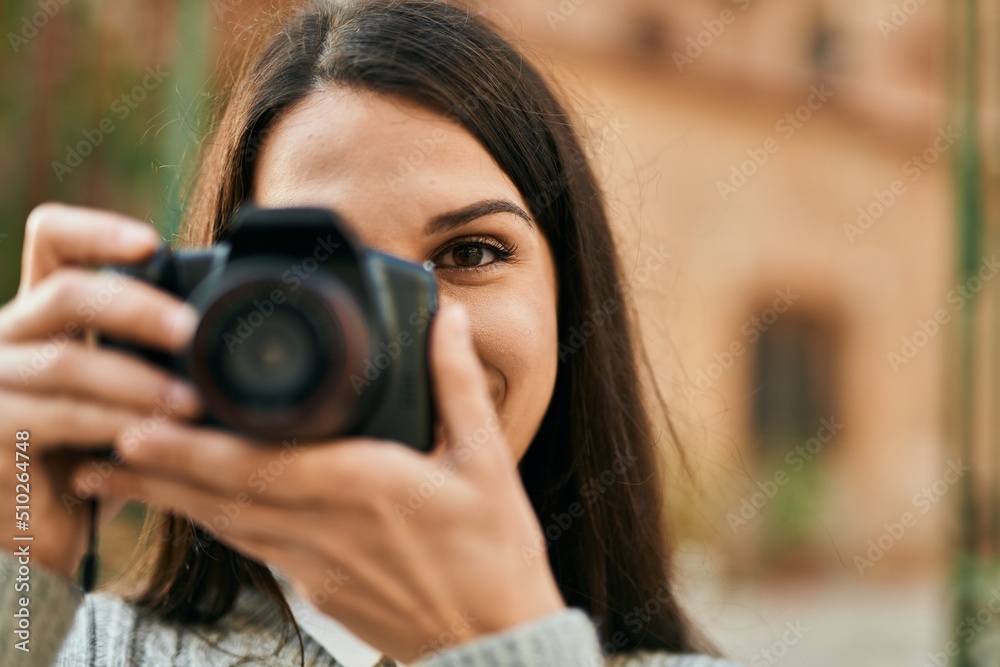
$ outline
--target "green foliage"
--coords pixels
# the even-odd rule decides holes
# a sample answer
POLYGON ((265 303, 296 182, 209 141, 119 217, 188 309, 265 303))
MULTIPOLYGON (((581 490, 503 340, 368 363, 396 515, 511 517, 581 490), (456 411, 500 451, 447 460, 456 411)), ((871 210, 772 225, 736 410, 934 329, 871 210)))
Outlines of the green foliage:
MULTIPOLYGON (((802 460, 801 470, 791 470, 782 457, 761 461, 759 479, 771 479, 774 470, 784 470, 787 474, 787 482, 780 487, 763 512, 763 521, 761 541, 761 555, 765 562, 779 562, 788 555, 811 550, 821 541, 821 522, 818 517, 828 493, 828 478, 826 458, 821 455, 802 460)), ((786 450, 791 452, 796 443, 792 443, 786 450)))
POLYGON ((32 208, 43 201, 56 201, 120 211, 138 218, 154 221, 168 238, 179 222, 183 181, 201 125, 195 118, 212 87, 208 57, 213 15, 211 3, 193 0, 165 3, 145 0, 121 4, 117 12, 108 12, 100 3, 16 0, 0 6, 0 91, 4 97, 0 110, 0 208, 0 304, 16 292, 24 221, 32 208))

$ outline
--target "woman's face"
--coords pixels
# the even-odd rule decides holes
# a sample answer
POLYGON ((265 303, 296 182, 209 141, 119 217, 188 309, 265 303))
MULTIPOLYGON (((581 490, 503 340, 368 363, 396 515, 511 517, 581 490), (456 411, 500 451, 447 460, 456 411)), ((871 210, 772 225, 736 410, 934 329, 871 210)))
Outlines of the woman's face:
POLYGON ((336 209, 364 244, 412 262, 434 262, 441 303, 459 302, 468 313, 472 335, 503 429, 516 460, 520 460, 537 431, 553 391, 557 366, 556 279, 550 247, 515 186, 467 130, 438 114, 399 98, 333 87, 305 98, 276 120, 264 142, 256 167, 253 199, 260 207, 313 206, 336 209))

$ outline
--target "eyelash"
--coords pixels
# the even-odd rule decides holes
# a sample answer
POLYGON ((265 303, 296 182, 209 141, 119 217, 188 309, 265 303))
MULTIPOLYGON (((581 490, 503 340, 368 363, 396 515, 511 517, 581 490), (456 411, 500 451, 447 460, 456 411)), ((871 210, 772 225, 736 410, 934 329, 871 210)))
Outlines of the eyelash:
POLYGON ((486 248, 496 255, 496 259, 486 264, 472 267, 453 266, 436 264, 436 270, 455 270, 480 272, 493 269, 497 263, 509 263, 513 261, 517 249, 517 245, 507 245, 491 237, 474 237, 460 240, 449 245, 435 255, 435 259, 461 248, 469 246, 478 246, 486 248))

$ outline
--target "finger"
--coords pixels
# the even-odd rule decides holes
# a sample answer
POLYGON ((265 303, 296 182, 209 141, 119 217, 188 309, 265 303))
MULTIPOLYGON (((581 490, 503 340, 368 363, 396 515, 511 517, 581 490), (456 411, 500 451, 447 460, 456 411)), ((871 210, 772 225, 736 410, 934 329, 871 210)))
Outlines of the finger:
POLYGON ((299 462, 306 450, 293 440, 280 443, 255 443, 225 431, 185 425, 171 420, 166 420, 143 432, 142 438, 129 438, 134 428, 126 427, 115 438, 114 447, 127 465, 137 470, 184 482, 221 495, 231 496, 250 491, 257 494, 267 492, 272 501, 298 507, 308 504, 315 499, 308 485, 301 479, 302 471, 299 462), (298 479, 289 484, 288 476, 298 479))
POLYGON ((179 349, 190 340, 197 323, 197 315, 193 308, 172 295, 147 283, 108 272, 98 272, 75 268, 60 268, 39 284, 32 294, 14 300, 5 307, 4 317, 0 317, 0 340, 22 341, 49 336, 78 336, 87 326, 113 337, 142 345, 170 351, 179 349))
POLYGON ((114 447, 124 462, 134 470, 181 481, 221 495, 232 496, 246 492, 262 496, 266 493, 269 504, 291 508, 314 509, 335 505, 345 508, 362 508, 370 495, 382 493, 382 489, 412 470, 414 463, 425 463, 421 454, 393 443, 361 439, 346 439, 323 443, 300 444, 293 438, 280 442, 255 442, 225 431, 194 426, 166 419, 135 438, 136 428, 127 425, 115 438, 114 447))
POLYGON ((506 451, 495 410, 488 391, 487 381, 474 347, 464 309, 457 305, 443 308, 436 317, 432 334, 431 364, 436 405, 447 435, 446 451, 455 452, 460 448, 470 448, 477 452, 484 449, 494 451, 493 455, 488 454, 489 465, 499 463, 495 456, 503 456, 502 451, 506 451))
POLYGON ((48 203, 36 207, 27 218, 25 230, 25 251, 19 292, 32 288, 57 268, 69 264, 100 263, 131 263, 141 261, 151 254, 160 241, 155 229, 149 225, 115 213, 48 203))
POLYGON ((174 479, 169 479, 120 466, 105 472, 99 479, 95 479, 83 466, 75 470, 70 480, 70 488, 81 498, 96 497, 117 502, 130 500, 147 503, 159 509, 171 510, 199 523, 216 539, 224 535, 253 537, 259 539, 284 539, 287 548, 289 537, 296 532, 289 529, 291 521, 297 519, 289 509, 270 506, 245 493, 238 496, 223 495, 174 479))
POLYGON ((115 436, 125 425, 142 418, 141 413, 125 408, 69 396, 44 397, 23 392, 12 392, 0 386, 0 405, 4 406, 4 415, 24 415, 19 421, 14 422, 13 418, 4 418, 11 430, 25 430, 30 432, 32 447, 51 450, 61 448, 92 449, 110 446, 115 436))
POLYGON ((60 346, 54 343, 43 346, 22 344, 0 346, 0 385, 15 389, 26 388, 36 393, 57 394, 70 394, 80 398, 124 406, 144 412, 159 408, 181 418, 196 418, 200 412, 198 394, 189 384, 152 365, 133 356, 105 348, 93 348, 74 340, 67 340, 60 346))

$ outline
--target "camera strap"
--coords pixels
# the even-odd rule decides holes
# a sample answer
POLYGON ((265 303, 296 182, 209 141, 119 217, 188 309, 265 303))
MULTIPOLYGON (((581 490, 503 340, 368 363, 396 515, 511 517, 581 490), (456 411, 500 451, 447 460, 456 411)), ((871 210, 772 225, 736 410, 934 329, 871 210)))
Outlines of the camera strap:
MULTIPOLYGON (((80 584, 86 594, 92 591, 94 587, 97 567, 97 543, 98 501, 96 497, 92 496, 88 501, 88 529, 87 546, 80 569, 80 584)), ((91 347, 97 347, 97 332, 89 327, 85 332, 85 344, 91 347)))
POLYGON ((98 503, 97 498, 91 497, 88 502, 88 529, 87 548, 81 565, 80 576, 80 584, 86 594, 93 591, 97 567, 97 537, 98 503))

